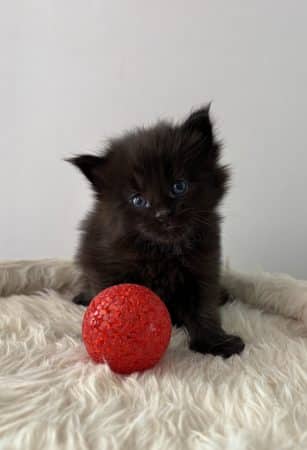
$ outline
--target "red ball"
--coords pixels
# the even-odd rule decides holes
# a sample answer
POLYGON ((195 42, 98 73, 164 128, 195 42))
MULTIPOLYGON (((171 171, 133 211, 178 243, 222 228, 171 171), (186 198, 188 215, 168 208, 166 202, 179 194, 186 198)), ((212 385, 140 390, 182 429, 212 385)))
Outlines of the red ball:
POLYGON ((156 294, 147 288, 136 284, 120 284, 108 288, 99 293, 91 302, 84 314, 82 329, 83 340, 88 353, 95 362, 107 362, 112 370, 118 373, 127 374, 137 371, 143 371, 154 366, 162 357, 169 343, 171 332, 171 321, 169 313, 165 305, 156 294))

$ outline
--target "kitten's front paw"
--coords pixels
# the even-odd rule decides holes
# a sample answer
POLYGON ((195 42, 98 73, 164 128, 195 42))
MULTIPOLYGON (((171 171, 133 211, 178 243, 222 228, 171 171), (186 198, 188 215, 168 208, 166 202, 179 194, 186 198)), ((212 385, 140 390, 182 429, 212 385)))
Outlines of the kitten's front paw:
POLYGON ((237 336, 229 335, 225 334, 222 338, 220 337, 214 342, 192 341, 190 345, 190 349, 197 352, 204 353, 204 354, 208 353, 221 356, 227 358, 235 354, 240 354, 243 350, 245 346, 244 342, 241 338, 237 336))
POLYGON ((223 342, 219 343, 211 349, 211 353, 215 355, 219 355, 225 358, 227 358, 233 355, 234 354, 240 354, 244 349, 245 345, 243 341, 240 337, 231 335, 225 335, 225 339, 223 342))

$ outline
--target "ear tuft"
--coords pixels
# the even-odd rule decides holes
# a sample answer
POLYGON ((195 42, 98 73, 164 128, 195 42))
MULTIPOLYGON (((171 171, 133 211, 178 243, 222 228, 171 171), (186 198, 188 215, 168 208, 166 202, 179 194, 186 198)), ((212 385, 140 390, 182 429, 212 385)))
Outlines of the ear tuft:
POLYGON ((208 140, 213 140, 213 134, 212 125, 210 117, 210 108, 211 104, 210 103, 204 107, 193 112, 185 121, 182 126, 183 128, 192 132, 195 131, 201 133, 205 137, 210 139, 208 140))
POLYGON ((74 157, 65 159, 65 161, 69 162, 78 168, 93 185, 95 187, 97 187, 97 184, 100 177, 100 170, 104 162, 105 158, 93 155, 87 154, 82 155, 78 155, 74 157))

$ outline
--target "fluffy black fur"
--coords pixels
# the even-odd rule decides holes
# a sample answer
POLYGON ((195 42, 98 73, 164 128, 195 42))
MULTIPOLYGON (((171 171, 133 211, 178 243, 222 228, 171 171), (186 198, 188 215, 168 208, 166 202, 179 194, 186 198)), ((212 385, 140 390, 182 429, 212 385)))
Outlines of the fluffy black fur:
POLYGON ((90 182, 95 194, 95 205, 82 225, 82 235, 77 260, 84 276, 84 291, 74 299, 76 303, 87 305, 92 297, 106 287, 121 283, 137 283, 149 287, 161 297, 169 309, 173 324, 185 327, 190 337, 190 348, 201 353, 210 353, 227 357, 243 350, 244 344, 239 337, 228 335, 221 328, 219 310, 221 292, 219 283, 220 271, 220 219, 216 209, 225 192, 229 175, 227 168, 219 164, 220 146, 214 136, 208 107, 196 111, 179 125, 163 122, 147 129, 138 129, 110 142, 109 147, 105 153, 100 155, 81 155, 68 160, 80 169, 90 182), (171 188, 177 180, 184 181, 185 192, 175 195, 171 188), (143 207, 136 207, 133 203, 136 196, 138 203, 144 203, 143 207))

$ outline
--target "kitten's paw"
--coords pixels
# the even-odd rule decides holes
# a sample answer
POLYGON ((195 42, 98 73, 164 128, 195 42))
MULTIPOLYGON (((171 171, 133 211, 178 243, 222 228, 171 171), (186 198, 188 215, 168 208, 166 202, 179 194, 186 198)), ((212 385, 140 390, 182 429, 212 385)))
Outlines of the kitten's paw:
POLYGON ((240 354, 244 349, 245 345, 243 341, 240 337, 231 335, 225 335, 225 338, 223 342, 219 343, 211 349, 211 353, 215 355, 219 355, 225 358, 227 358, 235 354, 240 354))
POLYGON ((190 347, 191 350, 202 353, 208 353, 221 356, 227 358, 235 354, 240 354, 243 350, 245 346, 244 342, 241 338, 237 336, 229 335, 225 334, 221 339, 221 337, 215 342, 207 343, 209 342, 201 342, 203 341, 197 342, 198 341, 191 342, 190 347))

